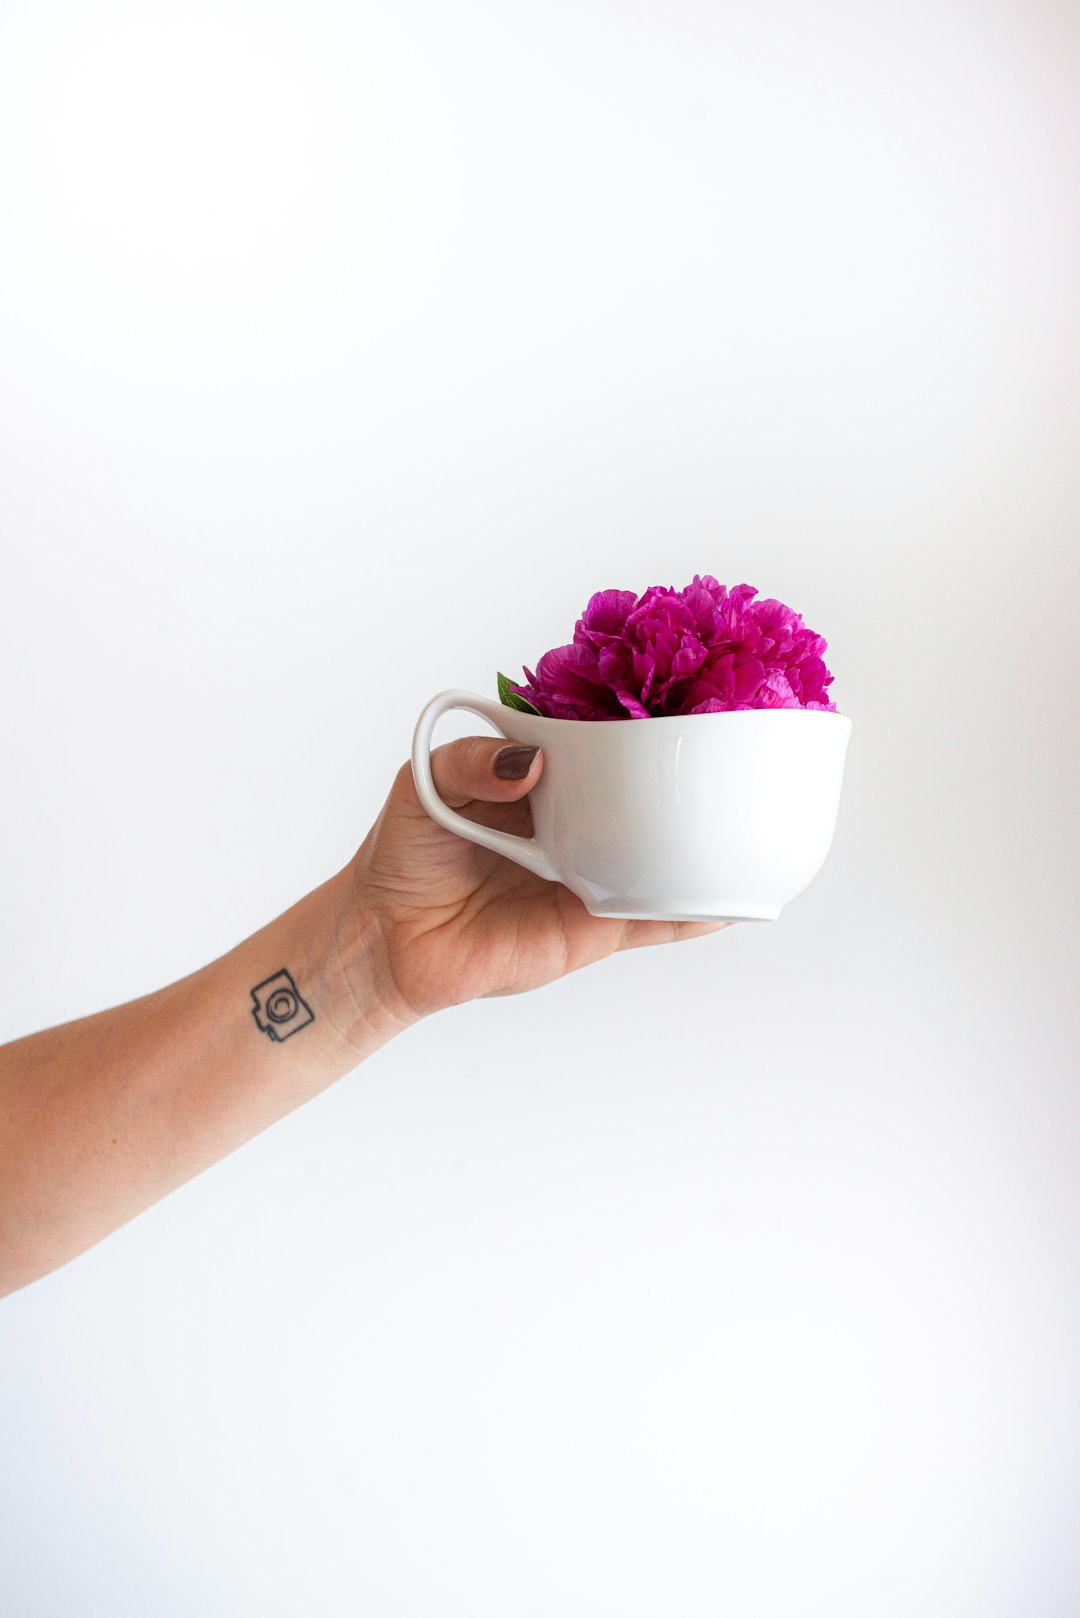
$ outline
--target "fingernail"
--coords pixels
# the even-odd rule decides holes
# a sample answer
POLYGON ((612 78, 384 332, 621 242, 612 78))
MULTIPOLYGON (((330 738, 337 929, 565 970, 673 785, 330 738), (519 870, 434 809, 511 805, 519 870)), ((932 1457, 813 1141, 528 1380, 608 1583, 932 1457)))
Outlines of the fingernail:
POLYGON ((539 747, 518 745, 503 748, 494 756, 493 765, 494 773, 498 778, 516 780, 522 779, 528 774, 539 747))

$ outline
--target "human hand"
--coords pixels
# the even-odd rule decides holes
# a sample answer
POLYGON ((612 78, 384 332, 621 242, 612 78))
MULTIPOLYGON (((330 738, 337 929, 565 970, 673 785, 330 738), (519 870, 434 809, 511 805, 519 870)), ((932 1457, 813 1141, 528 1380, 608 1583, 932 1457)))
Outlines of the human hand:
MULTIPOLYGON (((483 996, 518 993, 534 988, 621 950, 693 938, 725 928, 727 922, 677 922, 593 917, 575 893, 441 827, 430 818, 417 796, 410 763, 400 768, 379 817, 347 869, 353 906, 375 920, 383 993, 391 995, 391 1014, 405 1024, 442 1008, 483 996)), ((472 736, 436 748, 430 759, 439 796, 467 819, 525 837, 533 834, 527 793, 541 779, 543 751, 507 744, 501 738, 472 736), (495 763, 526 771, 518 777, 496 774, 495 763)))
MULTIPOLYGON (((60 1265, 338 1079, 411 1023, 441 1008, 485 995, 520 993, 620 950, 702 935, 728 924, 594 919, 573 892, 442 828, 422 809, 408 763, 399 771, 377 820, 354 857, 336 874, 235 947, 172 985, 115 1007, 23 1037, 0 1048, 0 1295, 60 1265), (275 1029, 258 1018, 259 990, 275 977, 285 979, 304 1011, 294 1026, 275 1029)), ((431 757, 436 789, 464 817, 520 835, 532 835, 528 793, 541 777, 543 757, 493 738, 469 737, 435 749, 431 757), (517 779, 493 772, 498 757, 527 766, 517 779)))

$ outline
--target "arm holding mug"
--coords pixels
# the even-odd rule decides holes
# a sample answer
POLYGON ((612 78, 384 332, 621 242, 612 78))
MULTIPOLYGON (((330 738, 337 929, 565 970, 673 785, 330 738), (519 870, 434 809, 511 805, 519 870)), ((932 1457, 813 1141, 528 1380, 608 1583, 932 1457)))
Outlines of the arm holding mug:
MULTIPOLYGON (((0 1048, 0 1295, 57 1268, 337 1080, 411 1025, 448 1006, 485 996, 521 993, 628 948, 686 939, 719 930, 725 922, 596 918, 570 889, 454 832, 430 817, 418 795, 411 765, 402 765, 374 825, 349 864, 254 935, 184 979, 123 1005, 17 1039, 0 1048)), ((540 783, 546 761, 540 748, 477 735, 444 745, 429 755, 430 778, 441 801, 466 822, 528 840, 533 832, 528 794, 540 783)))

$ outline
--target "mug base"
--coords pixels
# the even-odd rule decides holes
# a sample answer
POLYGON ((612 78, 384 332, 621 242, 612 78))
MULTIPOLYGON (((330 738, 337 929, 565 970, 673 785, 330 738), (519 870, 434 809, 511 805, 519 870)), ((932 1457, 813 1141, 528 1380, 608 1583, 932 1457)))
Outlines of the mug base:
POLYGON ((625 897, 592 903, 584 901, 588 912, 595 917, 613 919, 709 922, 777 921, 780 916, 780 909, 734 905, 726 907, 722 910, 708 911, 656 901, 639 901, 625 897))

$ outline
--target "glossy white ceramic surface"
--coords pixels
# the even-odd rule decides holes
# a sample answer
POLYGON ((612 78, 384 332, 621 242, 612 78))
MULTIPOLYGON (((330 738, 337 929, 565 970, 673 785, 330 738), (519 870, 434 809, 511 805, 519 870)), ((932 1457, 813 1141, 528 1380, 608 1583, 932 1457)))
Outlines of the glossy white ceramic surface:
POLYGON ((810 710, 760 710, 623 721, 568 721, 522 713, 466 690, 440 692, 424 707, 414 732, 412 760, 417 792, 430 815, 447 828, 573 890, 593 915, 652 919, 777 920, 784 905, 805 889, 820 869, 832 843, 852 722, 846 715, 810 710), (440 715, 453 707, 475 712, 509 740, 543 747, 545 769, 529 796, 535 836, 526 839, 471 822, 447 806, 435 791, 430 762, 433 730, 440 715))

